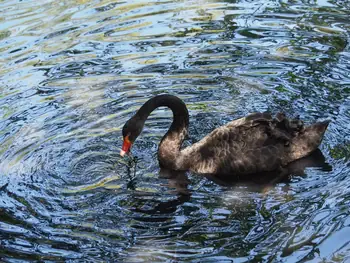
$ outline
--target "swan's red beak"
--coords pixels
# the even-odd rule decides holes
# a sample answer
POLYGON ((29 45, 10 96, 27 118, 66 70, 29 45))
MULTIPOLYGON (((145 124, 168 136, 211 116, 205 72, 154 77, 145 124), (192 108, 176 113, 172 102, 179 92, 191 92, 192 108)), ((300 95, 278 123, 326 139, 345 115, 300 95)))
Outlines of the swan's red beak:
POLYGON ((125 136, 123 141, 122 150, 120 151, 120 155, 122 158, 125 154, 129 153, 130 150, 132 145, 131 141, 129 140, 129 136, 125 136))

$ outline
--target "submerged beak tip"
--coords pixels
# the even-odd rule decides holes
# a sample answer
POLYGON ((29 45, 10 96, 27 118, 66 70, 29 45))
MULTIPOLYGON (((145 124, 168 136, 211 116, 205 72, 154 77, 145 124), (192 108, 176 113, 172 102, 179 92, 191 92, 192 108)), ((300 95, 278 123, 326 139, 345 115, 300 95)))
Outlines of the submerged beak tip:
POLYGON ((125 156, 126 152, 123 150, 120 151, 120 156, 123 157, 125 156))

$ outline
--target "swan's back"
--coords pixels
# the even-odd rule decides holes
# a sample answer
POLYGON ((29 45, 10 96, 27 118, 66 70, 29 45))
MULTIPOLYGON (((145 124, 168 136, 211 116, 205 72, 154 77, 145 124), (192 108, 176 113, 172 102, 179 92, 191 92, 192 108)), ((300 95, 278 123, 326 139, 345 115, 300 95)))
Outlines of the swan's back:
POLYGON ((232 121, 225 125, 216 129, 200 141, 191 146, 181 151, 181 157, 179 160, 185 168, 198 173, 231 174, 241 175, 275 170, 293 161, 303 157, 309 154, 317 148, 321 142, 325 131, 328 125, 328 122, 317 123, 313 125, 305 127, 302 121, 298 119, 288 119, 282 114, 277 114, 274 119, 269 113, 253 113, 243 118, 232 121))

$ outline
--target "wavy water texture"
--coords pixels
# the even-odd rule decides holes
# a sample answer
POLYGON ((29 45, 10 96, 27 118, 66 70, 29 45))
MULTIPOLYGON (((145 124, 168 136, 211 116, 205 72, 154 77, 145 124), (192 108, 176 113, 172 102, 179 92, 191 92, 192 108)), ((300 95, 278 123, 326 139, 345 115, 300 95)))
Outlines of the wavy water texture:
POLYGON ((0 262, 288 262, 346 262, 350 260, 350 181, 349 177, 350 139, 350 4, 346 1, 319 0, 315 1, 249 1, 185 0, 171 1, 110 1, 106 0, 52 1, 21 1, 7 0, 0 3, 0 262), (149 97, 161 93, 175 94, 187 103, 190 114, 190 137, 186 144, 194 143, 213 129, 232 119, 254 111, 284 111, 293 116, 299 116, 307 122, 330 118, 331 123, 321 147, 322 152, 296 165, 288 178, 262 178, 257 182, 241 183, 190 174, 170 174, 159 169, 156 157, 157 145, 171 123, 171 112, 162 108, 152 114, 133 149, 137 160, 121 159, 118 154, 121 146, 121 126, 149 97))

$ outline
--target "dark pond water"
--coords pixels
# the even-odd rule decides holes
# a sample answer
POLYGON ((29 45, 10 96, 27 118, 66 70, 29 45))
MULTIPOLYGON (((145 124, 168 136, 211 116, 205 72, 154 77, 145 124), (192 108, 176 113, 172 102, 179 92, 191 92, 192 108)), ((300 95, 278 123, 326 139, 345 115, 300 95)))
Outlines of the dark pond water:
POLYGON ((219 1, 213 0, 173 1, 87 1, 6 1, 0 2, 0 262, 84 262, 322 262, 350 262, 350 256, 350 43, 350 1, 317 0, 313 1, 219 1), (256 183, 229 184, 193 174, 169 176, 160 171, 156 157, 157 144, 171 123, 171 113, 164 108, 154 112, 133 149, 133 154, 138 157, 136 165, 119 157, 121 142, 121 126, 149 97, 162 93, 170 93, 181 97, 189 107, 191 123, 189 144, 198 140, 216 126, 253 111, 285 111, 291 116, 298 115, 307 122, 328 119, 332 121, 321 147, 324 157, 319 153, 292 171, 289 178, 281 180, 262 180, 256 183))

